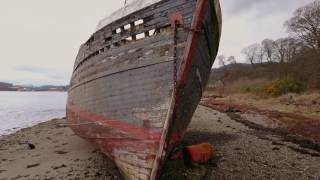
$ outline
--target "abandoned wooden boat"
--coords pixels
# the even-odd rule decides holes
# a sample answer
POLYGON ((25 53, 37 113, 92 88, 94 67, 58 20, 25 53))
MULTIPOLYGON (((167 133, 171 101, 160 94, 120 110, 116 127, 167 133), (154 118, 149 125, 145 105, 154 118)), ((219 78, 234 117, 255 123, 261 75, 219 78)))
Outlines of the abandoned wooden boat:
POLYGON ((96 32, 81 46, 75 62, 73 73, 68 94, 67 115, 69 125, 76 134, 98 146, 106 154, 113 159, 126 179, 157 179, 164 161, 170 152, 180 141, 183 137, 201 97, 208 80, 213 63, 217 54, 221 31, 221 16, 219 0, 136 0, 100 22, 96 32))

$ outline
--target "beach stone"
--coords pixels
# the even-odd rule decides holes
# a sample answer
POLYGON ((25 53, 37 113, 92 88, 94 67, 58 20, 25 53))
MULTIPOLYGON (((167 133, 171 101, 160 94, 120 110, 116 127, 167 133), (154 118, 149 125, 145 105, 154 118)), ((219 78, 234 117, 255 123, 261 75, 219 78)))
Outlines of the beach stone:
POLYGON ((28 166, 26 168, 30 169, 28 168, 33 168, 41 165, 38 163, 36 164, 26 165, 28 166))
POLYGON ((33 150, 37 147, 33 144, 29 143, 27 143, 28 147, 28 149, 33 150))

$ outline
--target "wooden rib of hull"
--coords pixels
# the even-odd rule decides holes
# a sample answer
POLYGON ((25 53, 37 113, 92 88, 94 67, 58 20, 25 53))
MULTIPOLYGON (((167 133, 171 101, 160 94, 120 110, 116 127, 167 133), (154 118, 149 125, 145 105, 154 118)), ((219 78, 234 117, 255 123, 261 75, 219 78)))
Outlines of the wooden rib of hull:
POLYGON ((179 143, 185 132, 193 114, 199 102, 209 77, 211 68, 217 53, 221 30, 221 22, 219 2, 215 0, 164 0, 112 23, 96 32, 80 49, 75 64, 68 97, 67 116, 69 124, 76 134, 98 146, 106 154, 114 160, 126 179, 156 179, 159 175, 161 166, 172 148, 179 143), (175 42, 171 16, 179 14, 183 16, 183 25, 177 29, 177 38, 175 42), (174 72, 175 65, 177 69, 177 87, 174 86, 175 79, 174 72), (143 18, 143 25, 134 26, 134 22, 143 18), (141 31, 146 37, 136 40, 141 31), (130 29, 125 29, 128 24, 132 24, 130 29), (119 27, 122 31, 117 33, 119 27))

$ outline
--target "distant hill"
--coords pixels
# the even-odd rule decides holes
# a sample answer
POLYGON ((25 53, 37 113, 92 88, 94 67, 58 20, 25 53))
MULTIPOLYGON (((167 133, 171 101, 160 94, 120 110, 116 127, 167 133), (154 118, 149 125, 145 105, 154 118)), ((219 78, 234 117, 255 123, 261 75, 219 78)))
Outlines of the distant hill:
POLYGON ((48 85, 44 86, 36 87, 33 89, 36 91, 66 91, 68 90, 68 86, 59 86, 48 85))
POLYGON ((218 81, 223 83, 224 85, 245 80, 254 80, 259 79, 272 80, 270 81, 286 78, 291 78, 302 83, 307 89, 320 89, 320 69, 319 56, 312 54, 305 54, 297 57, 294 61, 288 62, 267 62, 252 64, 242 64, 240 63, 223 66, 219 68, 213 69, 211 74, 210 83, 213 84, 217 83, 218 81))
MULTIPOLYGON (((210 81, 213 82, 225 79, 226 78, 232 74, 234 74, 235 71, 240 70, 246 71, 251 68, 251 65, 249 64, 242 63, 239 63, 235 64, 231 64, 221 67, 212 69, 211 74, 210 81)), ((235 76, 234 78, 236 78, 235 76)))
POLYGON ((0 82, 0 91, 16 91, 17 90, 13 85, 13 84, 8 83, 0 82))
POLYGON ((37 86, 27 85, 15 85, 8 83, 0 82, 0 91, 66 91, 68 90, 68 86, 56 86, 50 85, 35 87, 37 86))
POLYGON ((285 68, 280 64, 278 63, 268 63, 254 64, 254 65, 242 63, 239 63, 235 64, 231 64, 217 68, 213 69, 211 73, 210 82, 212 84, 214 84, 218 82, 221 82, 226 85, 240 80, 247 79, 268 79, 273 80, 271 79, 276 79, 282 76, 282 73, 285 68))

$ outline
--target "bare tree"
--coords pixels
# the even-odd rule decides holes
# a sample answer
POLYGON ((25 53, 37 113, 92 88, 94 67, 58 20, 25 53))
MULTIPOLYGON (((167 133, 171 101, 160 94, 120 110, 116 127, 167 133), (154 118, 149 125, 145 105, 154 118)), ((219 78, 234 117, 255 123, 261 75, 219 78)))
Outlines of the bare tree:
POLYGON ((274 57, 275 60, 281 63, 288 62, 292 62, 298 53, 300 49, 300 45, 298 41, 296 39, 292 38, 280 38, 274 42, 274 46, 275 50, 274 57))
POLYGON ((223 71, 223 75, 220 80, 222 82, 223 86, 225 85, 229 76, 229 72, 227 68, 227 60, 225 56, 223 55, 221 55, 217 57, 218 61, 219 61, 219 65, 221 66, 223 71))
POLYGON ((230 56, 227 58, 227 62, 230 64, 237 64, 235 56, 230 56))
POLYGON ((320 1, 318 0, 317 0, 312 3, 300 8, 296 10, 293 17, 285 23, 285 25, 290 33, 294 34, 294 35, 302 41, 306 43, 309 47, 313 49, 317 52, 320 53, 320 1))
POLYGON ((259 46, 259 44, 255 43, 257 44, 253 44, 249 46, 248 47, 243 49, 242 52, 245 56, 247 61, 253 66, 257 59, 258 52, 259 46))
POLYGON ((287 38, 286 41, 286 62, 292 62, 299 52, 300 49, 299 48, 300 45, 298 40, 293 38, 287 38))
POLYGON ((273 40, 269 39, 266 39, 262 41, 262 46, 266 55, 267 62, 272 62, 272 58, 275 52, 275 45, 273 40))
POLYGON ((286 58, 287 49, 286 45, 287 47, 287 42, 286 38, 281 38, 277 40, 274 43, 275 51, 274 58, 277 62, 284 63, 286 58))
POLYGON ((265 52, 264 48, 260 45, 259 44, 257 51, 257 62, 261 64, 264 62, 266 55, 265 57, 265 52))
POLYGON ((223 55, 221 55, 217 57, 219 65, 223 67, 227 66, 226 65, 226 57, 223 55))

